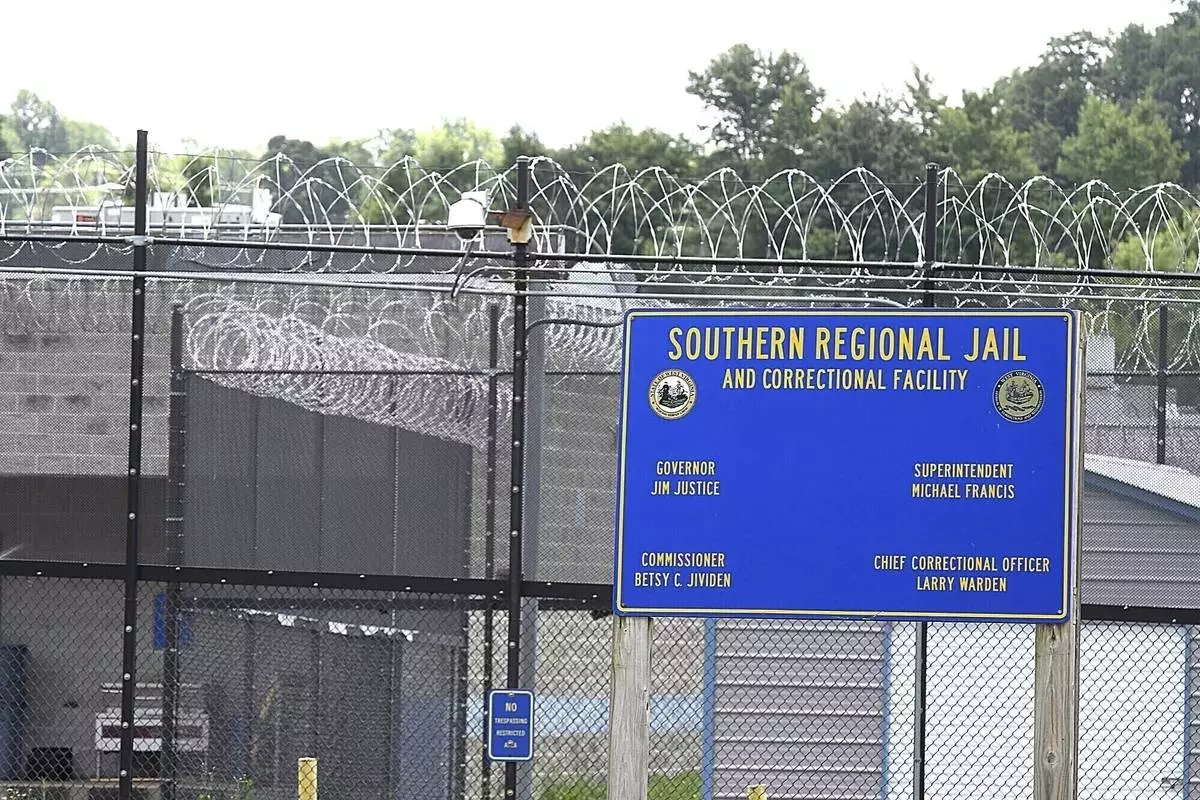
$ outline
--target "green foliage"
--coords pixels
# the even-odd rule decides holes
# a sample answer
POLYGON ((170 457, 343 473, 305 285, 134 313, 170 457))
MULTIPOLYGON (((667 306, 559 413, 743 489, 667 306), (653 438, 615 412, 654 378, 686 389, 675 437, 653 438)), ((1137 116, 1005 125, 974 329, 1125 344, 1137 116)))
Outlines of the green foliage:
POLYGON ((255 784, 252 778, 242 778, 237 781, 237 791, 236 800, 255 800, 255 784))
POLYGON ((628 192, 613 193, 613 180, 609 174, 598 180, 592 181, 598 171, 620 165, 632 176, 636 176, 640 185, 650 197, 662 197, 661 179, 657 169, 685 178, 696 174, 700 153, 698 146, 685 138, 654 129, 635 130, 624 123, 618 123, 602 130, 594 131, 582 141, 551 154, 576 186, 583 187, 595 205, 595 212, 604 214, 620 206, 621 211, 611 215, 616 221, 606 235, 612 252, 639 253, 655 250, 652 243, 642 239, 643 232, 637 229, 637 207, 630 205, 633 200, 628 192))
POLYGON ((69 119, 63 119, 66 132, 67 152, 75 152, 87 147, 92 146, 104 150, 115 150, 119 148, 119 143, 115 136, 106 128, 94 123, 69 119))
POLYGON ((526 132, 520 125, 513 125, 501 140, 501 147, 503 152, 501 164, 506 165, 514 165, 518 157, 522 155, 532 157, 544 156, 548 154, 548 150, 534 132, 526 132))
POLYGON ((386 166, 390 166, 408 157, 415 157, 417 150, 417 134, 411 129, 394 128, 381 131, 378 138, 379 162, 386 166))
POLYGON ((997 82, 995 91, 1010 113, 1013 127, 1018 131, 1029 134, 1028 145, 1038 170, 1050 174, 1055 168, 1061 143, 1076 132, 1080 111, 1087 99, 1093 95, 1095 85, 1103 70, 1108 43, 1088 32, 1083 31, 1053 39, 1037 65, 1017 72, 997 82))
POLYGON ((1138 237, 1131 235, 1121 240, 1114 249, 1112 256, 1113 266, 1119 269, 1135 271, 1193 271, 1200 262, 1200 211, 1188 211, 1178 219, 1168 219, 1147 243, 1138 237))
POLYGON ((755 51, 745 44, 737 44, 711 61, 703 72, 688 72, 687 92, 697 97, 708 111, 715 113, 717 120, 709 129, 711 139, 725 159, 750 168, 756 161, 767 172, 795 165, 794 160, 803 153, 815 129, 815 113, 824 93, 813 82, 803 61, 798 55, 785 50, 776 56, 755 51))
MULTIPOLYGON (((647 800, 699 800, 701 785, 698 771, 669 774, 653 774, 649 776, 647 796, 647 800)), ((552 784, 541 792, 538 800, 604 800, 607 796, 607 786, 602 778, 585 778, 581 777, 552 784)))
POLYGON ((594 131, 582 141, 554 154, 561 165, 570 172, 589 173, 621 163, 631 174, 658 167, 674 175, 689 176, 695 173, 700 154, 698 146, 685 138, 653 129, 635 131, 622 122, 599 131, 594 131))
POLYGON ((577 778, 573 780, 556 783, 544 789, 540 796, 540 800, 605 800, 607 793, 607 788, 601 779, 577 778))
POLYGON ((484 129, 465 119, 444 120, 442 127, 416 134, 412 154, 424 168, 440 172, 448 172, 465 163, 481 160, 499 166, 503 153, 503 148, 498 138, 491 131, 484 129))
POLYGON ((330 142, 322 149, 331 156, 344 159, 362 170, 372 167, 374 163, 374 157, 368 148, 367 140, 360 139, 344 141, 335 139, 330 142))
POLYGON ((1188 157, 1173 139, 1167 123, 1158 112, 1156 104, 1147 97, 1127 112, 1111 101, 1090 96, 1081 110, 1076 134, 1064 141, 1058 169, 1064 178, 1079 183, 1098 178, 1118 190, 1144 187, 1160 182, 1177 180, 1182 166, 1188 157))
POLYGON ((356 175, 346 175, 333 160, 335 154, 308 141, 293 139, 281 135, 270 138, 263 160, 273 162, 266 170, 266 176, 278 184, 273 188, 279 197, 278 206, 285 224, 335 224, 344 222, 353 199, 345 194, 346 185, 356 183, 356 175))
POLYGON ((1000 103, 996 92, 964 93, 962 108, 950 107, 943 109, 936 121, 932 133, 934 158, 941 163, 952 165, 962 180, 969 183, 976 182, 992 172, 1001 175, 1015 184, 1037 174, 1038 167, 1031 150, 1032 134, 1017 130, 1011 122, 1011 112, 1000 103))
POLYGON ((51 154, 65 154, 69 152, 68 132, 64 121, 52 103, 43 100, 29 90, 20 90, 11 107, 10 123, 23 150, 42 149, 51 154))
POLYGON ((861 167, 871 171, 882 180, 889 183, 908 182, 921 175, 927 154, 927 142, 923 141, 920 129, 903 118, 901 102, 886 97, 873 100, 857 100, 843 110, 830 110, 823 113, 817 123, 809 154, 799 161, 800 165, 816 177, 835 180, 849 169, 861 167))
MULTIPOLYGON (((359 210, 364 220, 374 222, 395 220, 403 225, 419 222, 406 217, 414 200, 419 202, 429 223, 444 219, 446 201, 453 202, 457 196, 442 198, 430 177, 431 172, 444 175, 472 162, 485 162, 493 171, 504 168, 505 144, 491 132, 466 119, 444 120, 439 127, 426 131, 398 128, 383 130, 374 143, 378 151, 378 158, 370 158, 367 141, 354 142, 353 147, 360 152, 358 158, 367 157, 367 163, 377 162, 382 166, 377 176, 382 179, 382 186, 359 186, 359 210), (406 159, 414 159, 416 164, 407 163, 406 159)), ((360 163, 350 151, 343 151, 356 164, 360 163)), ((481 182, 487 176, 481 173, 474 176, 481 182)), ((459 188, 463 180, 449 182, 459 188)))
POLYGON ((7 158, 20 151, 20 143, 16 135, 15 131, 11 130, 5 117, 0 116, 0 159, 7 158))
POLYGON ((1114 98, 1126 105, 1141 100, 1147 92, 1156 100, 1166 117, 1173 137, 1190 157, 1184 168, 1183 181, 1190 186, 1200 182, 1200 1, 1186 0, 1179 11, 1174 12, 1170 23, 1149 34, 1137 28, 1129 28, 1114 41, 1113 55, 1106 75, 1114 98))

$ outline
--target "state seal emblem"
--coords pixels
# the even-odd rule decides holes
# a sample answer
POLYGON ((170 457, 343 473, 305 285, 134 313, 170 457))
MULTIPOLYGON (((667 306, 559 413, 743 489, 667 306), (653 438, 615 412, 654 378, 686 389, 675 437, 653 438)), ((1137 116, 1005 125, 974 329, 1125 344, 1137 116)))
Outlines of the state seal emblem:
POLYGON ((1030 420, 1040 412, 1044 402, 1044 389, 1039 379, 1032 373, 1025 370, 1014 370, 1003 375, 997 382, 994 393, 994 401, 997 411, 1008 420, 1015 422, 1024 422, 1030 420))
POLYGON ((658 416, 670 420, 679 419, 686 415, 694 406, 696 395, 696 385, 688 374, 680 370, 670 369, 659 373, 651 382, 649 389, 649 402, 652 409, 658 416))

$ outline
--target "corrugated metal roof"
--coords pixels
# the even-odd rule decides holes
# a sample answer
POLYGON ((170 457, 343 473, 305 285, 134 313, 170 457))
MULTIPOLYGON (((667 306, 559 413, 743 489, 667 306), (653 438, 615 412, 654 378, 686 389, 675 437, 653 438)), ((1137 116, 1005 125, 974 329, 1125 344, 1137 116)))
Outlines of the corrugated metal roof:
POLYGON ((1178 467, 1124 458, 1089 453, 1085 455, 1085 472, 1125 484, 1138 490, 1159 496, 1194 509, 1200 509, 1200 476, 1178 467))

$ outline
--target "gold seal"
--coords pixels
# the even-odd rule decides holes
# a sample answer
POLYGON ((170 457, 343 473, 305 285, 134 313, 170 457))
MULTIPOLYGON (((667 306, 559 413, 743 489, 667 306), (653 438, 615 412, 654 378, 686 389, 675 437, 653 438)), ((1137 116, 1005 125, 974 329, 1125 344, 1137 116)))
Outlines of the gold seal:
POLYGON ((1003 375, 997 382, 994 393, 994 400, 997 411, 1008 420, 1015 422, 1025 422, 1037 415, 1044 403, 1044 389, 1039 379, 1033 374, 1025 370, 1014 370, 1003 375))
POLYGON ((691 410, 695 403, 696 391, 695 383, 687 373, 676 369, 670 369, 659 373, 651 382, 649 389, 649 400, 652 410, 660 417, 670 420, 682 418, 691 410))

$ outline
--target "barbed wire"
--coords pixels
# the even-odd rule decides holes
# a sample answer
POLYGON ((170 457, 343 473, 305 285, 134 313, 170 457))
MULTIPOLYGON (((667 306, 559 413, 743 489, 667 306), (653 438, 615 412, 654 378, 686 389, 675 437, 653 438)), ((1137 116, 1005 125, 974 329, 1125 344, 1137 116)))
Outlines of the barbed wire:
MULTIPOLYGON (((480 275, 465 282, 475 292, 454 296, 428 290, 435 276, 423 275, 385 292, 375 288, 256 284, 158 277, 149 279, 147 299, 148 329, 165 341, 172 308, 181 307, 185 317, 184 366, 221 386, 288 402, 318 413, 338 415, 396 427, 481 448, 486 446, 489 382, 496 375, 500 422, 511 418, 511 386, 506 364, 488 368, 490 314, 497 313, 500 354, 511 353, 512 296, 484 291, 497 279, 480 275)), ((621 317, 630 308, 694 306, 721 307, 745 305, 745 301, 638 295, 584 295, 567 280, 547 282, 531 303, 531 319, 544 342, 545 367, 554 386, 557 371, 586 371, 595 376, 616 375, 620 367, 621 317)), ((5 334, 99 332, 111 336, 111 351, 122 352, 127 340, 131 291, 130 279, 10 275, 0 279, 0 316, 5 334)), ((1158 368, 1158 306, 1148 300, 1094 302, 1083 317, 1090 337, 1107 336, 1113 339, 1115 370, 1148 370, 1158 368)), ((1200 365, 1200 299, 1170 304, 1171 333, 1168 371, 1200 365)), ((800 288, 789 298, 754 303, 761 307, 827 307, 872 301, 864 290, 855 298, 800 288)), ((983 297, 960 297, 945 289, 939 296, 945 305, 979 305, 983 297)), ((998 307, 1045 304, 1002 292, 998 307)), ((1077 298, 1066 304, 1078 307, 1091 301, 1077 298)), ((874 296, 886 301, 886 285, 874 296)))
MULTIPOLYGON (((924 249, 924 186, 917 180, 894 184, 864 169, 854 169, 833 180, 822 180, 799 169, 784 170, 760 182, 748 182, 730 167, 691 179, 656 168, 632 171, 617 163, 587 175, 571 172, 546 157, 532 160, 531 207, 535 215, 538 250, 623 255, 714 257, 920 263, 933 258, 947 263, 1013 266, 1063 266, 1196 272, 1200 263, 1200 200, 1186 188, 1169 182, 1121 192, 1097 180, 1071 188, 1040 176, 1016 184, 994 173, 973 184, 946 168, 939 173, 936 195, 937 252, 924 249)), ((515 167, 474 161, 443 171, 428 169, 410 156, 390 165, 355 164, 340 156, 304 164, 281 152, 253 161, 216 151, 197 155, 150 154, 150 189, 163 213, 151 214, 155 233, 187 239, 241 239, 421 247, 444 236, 445 209, 465 191, 487 191, 494 209, 505 208, 515 200, 515 167)), ((132 223, 132 154, 91 148, 60 157, 36 150, 0 162, 0 234, 57 227, 62 233, 77 235, 118 230, 132 223)), ((701 282, 710 279, 699 269, 688 277, 701 282)), ((738 270, 754 275, 753 265, 738 270)))
MULTIPOLYGON (((792 169, 753 184, 728 168, 689 180, 655 168, 634 173, 618 164, 581 176, 543 157, 532 162, 536 297, 544 297, 543 317, 562 321, 544 326, 548 369, 612 372, 619 367, 619 316, 632 305, 837 305, 877 298, 907 306, 930 301, 951 308, 1063 305, 1083 309, 1090 334, 1113 337, 1116 370, 1146 370, 1159 367, 1157 313, 1170 306, 1168 370, 1200 365, 1200 281, 1180 280, 1200 271, 1200 200, 1182 187, 1168 183, 1120 193, 1098 181, 1066 188, 1042 176, 1016 185, 995 174, 969 185, 948 169, 940 171, 936 188, 936 252, 925 252, 925 187, 917 180, 895 185, 859 168, 829 182, 792 169)), ((484 253, 459 260, 445 251, 462 245, 442 224, 448 205, 470 189, 488 191, 493 209, 505 208, 515 200, 515 169, 475 161, 440 173, 409 158, 383 168, 332 158, 305 165, 282 153, 254 161, 216 152, 197 155, 150 154, 151 234, 168 275, 154 281, 162 303, 183 304, 188 316, 188 363, 216 382, 325 413, 340 414, 482 446, 489 375, 483 367, 489 304, 500 307, 502 332, 510 329, 512 264, 484 253), (318 286, 237 283, 239 273, 334 275, 334 283, 318 286), (390 281, 370 289, 353 285, 363 273, 390 281)), ((64 157, 34 151, 0 163, 0 268, 85 267, 95 276, 8 273, 0 278, 5 330, 120 332, 129 315, 129 283, 113 267, 129 268, 133 155, 90 148, 64 157)), ((508 385, 500 381, 501 408, 508 415, 508 385)), ((170 318, 160 303, 152 328, 170 318)))

